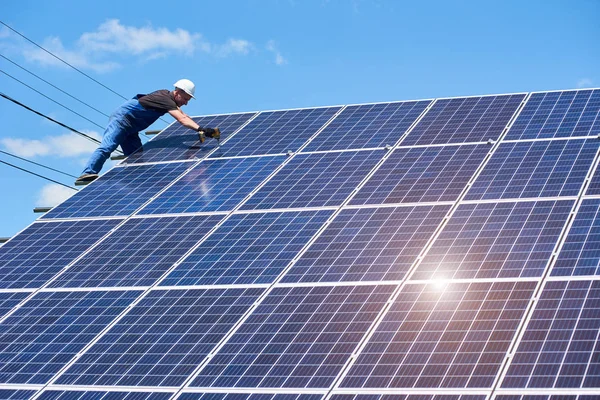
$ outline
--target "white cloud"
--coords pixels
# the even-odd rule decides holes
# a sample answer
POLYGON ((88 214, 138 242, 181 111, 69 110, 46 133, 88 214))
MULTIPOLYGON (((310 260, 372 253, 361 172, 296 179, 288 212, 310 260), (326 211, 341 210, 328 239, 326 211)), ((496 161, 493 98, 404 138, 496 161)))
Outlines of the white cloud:
POLYGON ((83 53, 120 53, 140 55, 155 52, 171 51, 191 55, 197 49, 205 51, 210 48, 203 42, 202 35, 195 33, 194 34, 179 28, 173 31, 163 28, 154 28, 150 26, 139 28, 123 25, 115 18, 102 23, 95 32, 84 33, 77 42, 83 53))
POLYGON ((223 45, 216 47, 216 55, 220 57, 226 57, 235 54, 247 55, 253 46, 250 42, 242 39, 235 39, 231 38, 223 45))
POLYGON ((35 202, 36 206, 41 207, 52 207, 56 206, 64 201, 73 195, 75 191, 66 187, 56 184, 49 184, 44 186, 38 194, 37 198, 35 202))
MULTIPOLYGON (((2 144, 6 151, 21 157, 28 158, 32 158, 42 156, 56 156, 62 158, 78 157, 78 156, 91 154, 98 145, 97 144, 74 133, 68 133, 60 136, 46 137, 41 140, 27 140, 16 138, 6 138, 0 139, 0 144, 2 144)), ((99 140, 100 136, 98 133, 90 131, 85 133, 99 140)))
POLYGON ((266 49, 271 52, 274 53, 275 57, 275 64, 281 66, 287 64, 287 61, 282 55, 279 51, 276 46, 275 41, 271 40, 267 42, 266 49))
POLYGON ((581 79, 577 82, 577 88, 587 88, 592 87, 593 83, 591 79, 585 78, 581 79))

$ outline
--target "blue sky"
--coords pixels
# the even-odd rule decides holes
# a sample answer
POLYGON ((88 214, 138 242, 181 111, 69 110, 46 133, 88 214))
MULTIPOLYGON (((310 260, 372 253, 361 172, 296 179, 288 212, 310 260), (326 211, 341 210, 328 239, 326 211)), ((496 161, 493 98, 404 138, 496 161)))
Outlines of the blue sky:
MULTIPOLYGON (((197 99, 182 109, 191 116, 209 114, 444 97, 566 89, 600 86, 600 0, 443 1, 275 0, 203 1, 41 1, 24 0, 3 3, 0 20, 124 97, 169 87, 179 78, 189 78, 197 84, 197 99)), ((124 99, 61 63, 0 24, 0 91, 78 130, 99 138, 112 110, 124 99), (13 62, 45 79, 71 95, 103 112, 99 113, 35 78, 13 62), (83 119, 13 79, 14 77, 88 119, 83 119)), ((0 149, 78 176, 95 145, 0 97, 0 149)), ((33 207, 54 205, 75 192, 0 163, 0 237, 10 237, 25 228, 41 215, 32 213, 33 207)), ((74 179, 36 167, 0 153, 0 159, 71 185, 74 179)), ((161 129, 168 124, 159 120, 152 128, 161 129)), ((173 120, 168 114, 163 119, 169 123, 173 120)), ((106 172, 112 164, 107 163, 102 172, 106 172)))

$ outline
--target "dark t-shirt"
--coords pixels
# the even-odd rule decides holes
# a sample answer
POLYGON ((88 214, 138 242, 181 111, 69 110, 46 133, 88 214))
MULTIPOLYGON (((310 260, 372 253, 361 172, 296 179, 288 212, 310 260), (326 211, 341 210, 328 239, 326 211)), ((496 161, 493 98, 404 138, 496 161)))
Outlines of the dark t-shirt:
POLYGON ((166 113, 169 111, 179 109, 174 99, 173 95, 171 91, 164 89, 166 90, 158 90, 146 95, 137 95, 138 100, 142 106, 146 109, 150 109, 164 113, 166 113))

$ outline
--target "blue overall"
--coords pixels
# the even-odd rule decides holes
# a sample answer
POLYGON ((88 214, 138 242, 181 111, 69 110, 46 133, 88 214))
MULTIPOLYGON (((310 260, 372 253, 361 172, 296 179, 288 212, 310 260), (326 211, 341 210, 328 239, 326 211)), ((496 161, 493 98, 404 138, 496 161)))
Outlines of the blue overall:
POLYGON ((166 112, 149 109, 145 109, 139 102, 138 99, 145 95, 140 94, 126 102, 116 109, 110 117, 108 125, 104 131, 102 141, 99 147, 95 150, 82 173, 85 174, 98 174, 106 160, 110 157, 110 154, 120 145, 125 156, 129 156, 143 146, 138 135, 141 130, 145 129, 154 123, 154 122, 166 112))

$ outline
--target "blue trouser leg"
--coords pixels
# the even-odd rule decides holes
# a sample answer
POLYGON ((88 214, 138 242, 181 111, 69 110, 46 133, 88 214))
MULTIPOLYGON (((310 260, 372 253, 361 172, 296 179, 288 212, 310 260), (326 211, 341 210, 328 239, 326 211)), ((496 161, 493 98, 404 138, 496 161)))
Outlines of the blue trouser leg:
MULTIPOLYGON (((107 127, 103 135, 102 141, 100 145, 93 153, 88 162, 82 174, 98 174, 102 168, 105 162, 110 156, 113 151, 124 141, 125 141, 128 135, 128 131, 116 118, 111 118, 107 127)), ((137 137, 137 131, 133 134, 137 137)))

